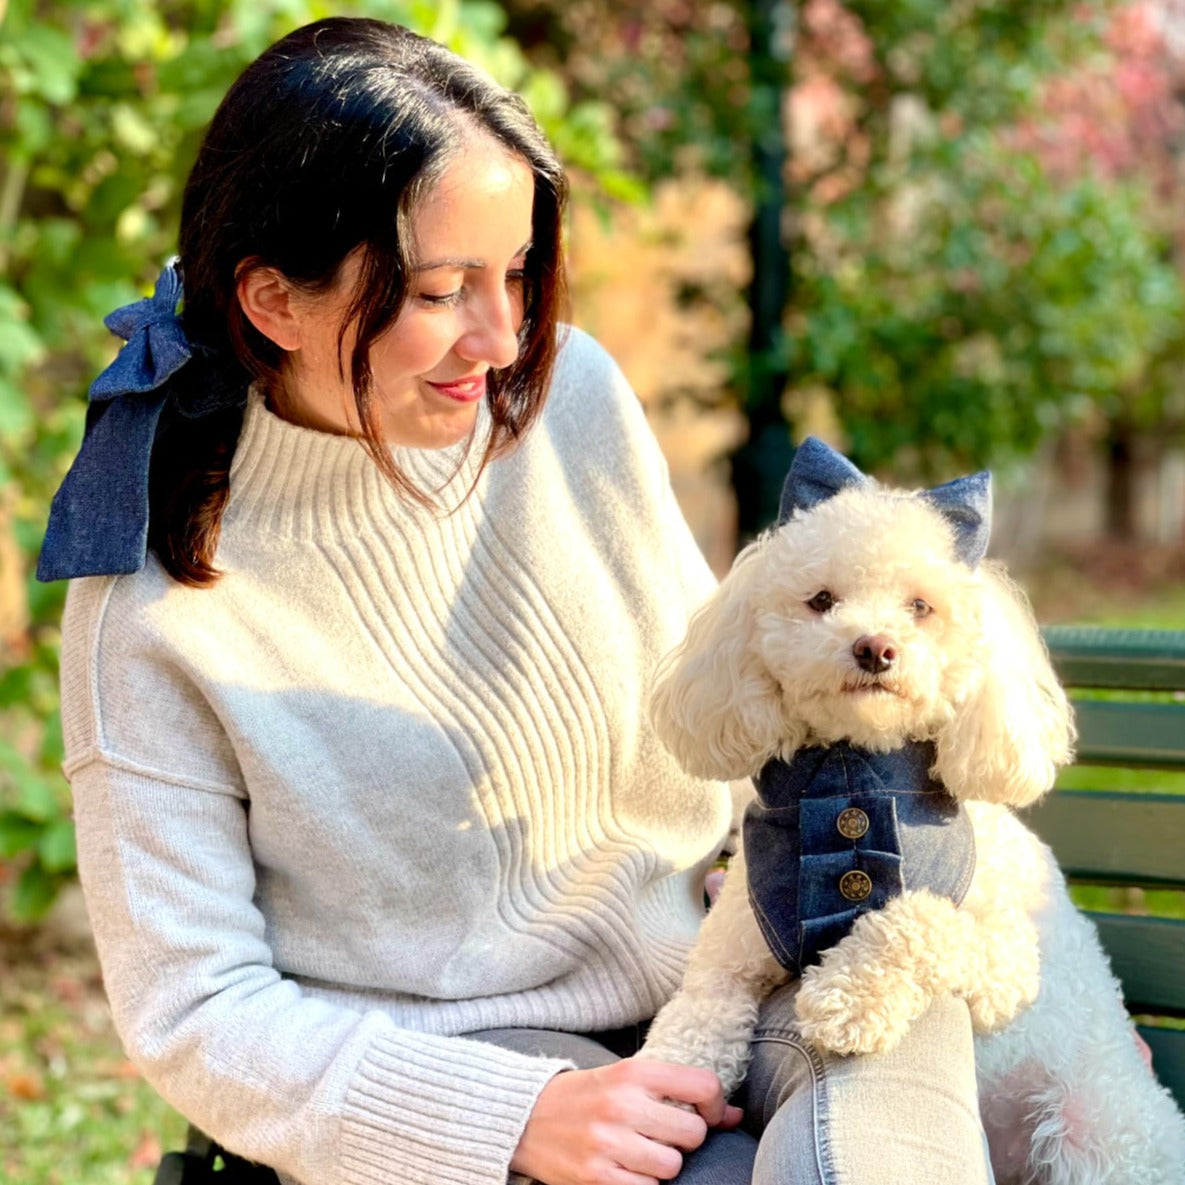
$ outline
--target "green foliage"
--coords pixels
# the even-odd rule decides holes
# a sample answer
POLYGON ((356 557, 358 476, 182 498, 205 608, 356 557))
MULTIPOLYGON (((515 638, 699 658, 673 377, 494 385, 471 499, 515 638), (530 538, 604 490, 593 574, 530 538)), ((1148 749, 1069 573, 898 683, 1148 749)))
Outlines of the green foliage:
POLYGON ((110 360, 118 343, 102 326, 103 315, 146 293, 165 259, 174 252, 182 187, 205 126, 234 77, 273 40, 303 23, 332 14, 354 13, 396 21, 437 38, 524 95, 569 167, 611 193, 632 193, 606 108, 592 101, 573 104, 560 78, 530 65, 515 42, 505 36, 502 9, 480 0, 175 0, 11 0, 0 9, 0 545, 4 555, 18 554, 22 572, 8 575, 0 601, 0 736, 0 871, 15 877, 8 905, 22 921, 42 915, 74 865, 68 790, 57 767, 61 759, 56 693, 57 626, 65 593, 61 586, 41 587, 31 578, 51 497, 80 443, 88 381, 110 360))
POLYGON ((798 386, 822 385, 830 390, 853 457, 862 467, 912 466, 922 478, 1025 457, 1065 416, 1087 407, 1106 407, 1133 390, 1150 391, 1156 355, 1178 340, 1183 309, 1179 277, 1149 226, 1140 192, 1087 177, 1068 185, 1053 184, 1037 162, 985 132, 962 137, 915 161, 914 182, 886 196, 861 188, 823 210, 831 240, 827 254, 807 249, 797 256, 795 310, 785 345, 787 370, 798 386))
POLYGON ((63 754, 55 675, 56 663, 53 653, 38 653, 6 670, 0 680, 0 718, 5 721, 10 738, 0 738, 0 785, 4 792, 0 800, 0 866, 7 865, 17 871, 9 893, 9 911, 14 920, 24 923, 38 920, 51 905, 60 887, 75 871, 74 827, 69 812, 69 794, 59 770, 63 754))
MULTIPOLYGON (((578 89, 613 94, 629 152, 650 179, 693 168, 721 176, 753 203, 763 194, 753 148, 786 141, 788 202, 781 224, 792 262, 783 338, 760 356, 743 340, 734 345, 731 392, 755 429, 742 458, 733 457, 743 529, 757 529, 773 518, 789 449, 788 422, 828 396, 857 462, 910 477, 942 476, 977 465, 1008 466, 1068 419, 1089 416, 1151 424, 1162 421, 1169 387, 1184 352, 1181 285, 1169 245, 1138 181, 1113 182, 1084 168, 1071 180, 1051 176, 1018 133, 1043 121, 1044 87, 1083 66, 1108 71, 1107 33, 1117 0, 726 0, 700 5, 664 0, 641 6, 622 0, 507 0, 514 27, 534 31, 534 54, 558 56, 578 89), (769 21, 770 38, 755 36, 758 19, 769 21), (769 495, 773 503, 756 508, 745 503, 769 495)), ((714 290, 704 298, 736 306, 744 294, 714 290)))
POLYGON ((875 72, 869 74, 860 89, 876 105, 902 93, 914 96, 930 111, 958 115, 968 128, 999 125, 1017 117, 1031 106, 1046 78, 1101 46, 1107 15, 1116 5, 1110 0, 975 0, 955 4, 934 0, 845 0, 844 7, 855 17, 874 48, 875 72))
POLYGON ((1113 4, 1017 0, 952 5, 929 0, 847 1, 845 28, 804 23, 797 67, 827 78, 847 116, 842 130, 809 159, 793 161, 798 183, 793 192, 792 295, 784 339, 770 364, 783 368, 792 393, 827 390, 857 464, 927 479, 990 464, 1000 467, 1027 456, 1058 425, 1091 412, 1156 420, 1164 406, 1166 361, 1181 352, 1184 296, 1169 244, 1150 216, 1147 192, 1085 171, 1068 180, 1054 178, 1015 136, 1018 125, 1040 120, 1041 84, 1103 48, 1102 30, 1113 4))
POLYGON ((692 5, 683 0, 653 0, 641 6, 633 0, 503 0, 512 28, 535 60, 556 62, 577 95, 586 98, 612 96, 613 124, 627 147, 632 166, 650 182, 676 174, 690 157, 713 174, 747 184, 752 138, 776 125, 768 110, 756 109, 750 99, 747 20, 753 5, 731 1, 692 5))

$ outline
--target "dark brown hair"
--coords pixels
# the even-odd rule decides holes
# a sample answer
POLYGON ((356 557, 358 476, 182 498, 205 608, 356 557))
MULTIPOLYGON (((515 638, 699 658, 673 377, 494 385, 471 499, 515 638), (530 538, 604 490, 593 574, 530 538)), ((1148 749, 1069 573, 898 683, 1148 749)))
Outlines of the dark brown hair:
POLYGON ((567 188, 562 168, 523 101, 442 46, 398 26, 363 18, 331 18, 300 28, 268 49, 236 81, 216 112, 188 180, 182 205, 180 253, 184 287, 183 320, 196 356, 179 374, 154 447, 150 485, 149 543, 173 578, 200 587, 218 578, 213 560, 242 411, 194 415, 204 381, 278 388, 284 353, 253 327, 240 308, 235 289, 243 268, 272 267, 310 295, 330 290, 346 257, 361 247, 363 266, 346 321, 358 330, 349 369, 363 435, 362 444, 397 489, 422 503, 431 500, 397 469, 381 434, 369 360, 370 346, 395 320, 408 294, 410 227, 417 202, 437 180, 475 126, 527 162, 534 176, 533 238, 527 258, 518 356, 512 365, 489 375, 487 399, 492 427, 480 466, 512 447, 539 414, 549 386, 565 292, 560 233, 567 188))

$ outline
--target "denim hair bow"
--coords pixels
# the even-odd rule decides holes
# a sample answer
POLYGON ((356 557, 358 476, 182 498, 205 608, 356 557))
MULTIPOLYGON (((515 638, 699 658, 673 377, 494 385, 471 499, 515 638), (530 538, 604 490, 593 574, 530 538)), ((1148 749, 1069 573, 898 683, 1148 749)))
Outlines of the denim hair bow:
MULTIPOLYGON (((797 449, 782 492, 778 521, 779 525, 786 523, 796 510, 805 511, 830 498, 846 487, 866 484, 873 481, 842 455, 814 437, 808 437, 797 449)), ((933 505, 951 525, 954 531, 956 556, 969 567, 974 568, 986 553, 991 529, 991 479, 988 471, 981 471, 921 492, 918 496, 933 505)))
MULTIPOLYGON (((53 499, 37 571, 38 580, 46 581, 92 575, 131 573, 143 567, 147 551, 149 467, 154 439, 170 391, 169 382, 195 354, 176 308, 182 299, 182 283, 175 259, 166 266, 157 280, 153 296, 115 310, 105 320, 105 325, 127 342, 114 360, 90 386, 85 436, 79 453, 53 499)), ((242 400, 241 392, 216 384, 213 399, 208 392, 195 414, 203 414, 242 400)))

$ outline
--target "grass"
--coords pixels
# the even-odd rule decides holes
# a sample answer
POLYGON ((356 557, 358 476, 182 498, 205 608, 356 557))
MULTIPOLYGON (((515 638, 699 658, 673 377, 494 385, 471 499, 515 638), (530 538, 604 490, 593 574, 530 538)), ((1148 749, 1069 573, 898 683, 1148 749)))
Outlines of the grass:
POLYGON ((1038 564, 1014 572, 1030 596, 1039 620, 1044 624, 1088 624, 1150 629, 1185 629, 1185 550, 1179 546, 1123 545, 1098 541, 1069 552, 1046 554, 1038 564))
MULTIPOLYGON (((160 1099, 125 1058, 111 1024, 94 954, 83 925, 56 921, 34 933, 0 930, 0 1113, 0 1180, 18 1185, 150 1185, 161 1151, 182 1146, 185 1122, 160 1099)), ((1185 628, 1185 584, 1120 591, 1109 596, 1088 582, 1056 574, 1044 581, 1034 576, 1034 602, 1042 621, 1077 621, 1156 628, 1185 628)), ((1081 904, 1096 908, 1123 908, 1185 916, 1185 896, 1179 893, 1147 894, 1134 899, 1133 891, 1087 890, 1081 904)), ((1066 774, 1069 785, 1165 789, 1165 774, 1076 769, 1066 774)), ((1185 793, 1185 774, 1173 788, 1185 793)))
POLYGON ((1185 629, 1185 587, 1171 587, 1156 590, 1148 600, 1129 609, 1112 606, 1100 607, 1092 617, 1081 619, 1083 623, 1146 629, 1185 629))
POLYGON ((1144 769, 1139 770, 1093 766, 1081 766, 1075 765, 1062 771, 1057 781, 1058 788, 1078 790, 1103 790, 1123 792, 1151 792, 1169 794, 1185 794, 1185 772, 1144 769))
POLYGON ((150 1185, 163 1147, 175 1147, 184 1136, 185 1122, 162 1102, 125 1057, 112 1028, 93 951, 83 935, 66 936, 51 927, 34 934, 2 934, 5 973, 0 980, 0 1180, 21 1185, 150 1185))

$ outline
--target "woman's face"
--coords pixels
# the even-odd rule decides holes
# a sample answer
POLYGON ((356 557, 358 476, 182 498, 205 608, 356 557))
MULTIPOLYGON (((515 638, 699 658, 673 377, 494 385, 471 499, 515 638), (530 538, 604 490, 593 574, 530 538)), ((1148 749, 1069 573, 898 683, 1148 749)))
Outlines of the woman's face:
MULTIPOLYGON (((474 134, 413 212, 412 271, 406 303, 391 327, 372 344, 370 354, 374 393, 383 434, 388 444, 438 449, 457 443, 469 435, 485 393, 487 371, 507 367, 516 359, 523 308, 522 271, 531 240, 534 180, 529 166, 487 135, 474 134)), ((347 258, 332 290, 312 298, 293 293, 293 308, 299 327, 299 347, 289 353, 278 414, 303 426, 334 433, 360 434, 348 364, 356 335, 350 327, 339 348, 338 335, 356 285, 362 259, 357 252, 347 258)))

